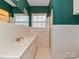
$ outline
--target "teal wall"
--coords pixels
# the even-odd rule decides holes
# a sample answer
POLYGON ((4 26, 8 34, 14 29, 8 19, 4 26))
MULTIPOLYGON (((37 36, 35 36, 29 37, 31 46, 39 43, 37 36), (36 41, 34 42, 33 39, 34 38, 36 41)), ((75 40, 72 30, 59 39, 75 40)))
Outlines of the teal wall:
POLYGON ((47 13, 48 11, 48 6, 31 6, 31 13, 47 13))
POLYGON ((23 11, 24 11, 24 9, 25 7, 28 12, 30 11, 32 13, 47 13, 48 11, 48 6, 30 6, 27 0, 20 0, 17 2, 16 0, 12 0, 16 5, 17 7, 23 11))
POLYGON ((24 7, 28 12, 30 7, 29 5, 27 1, 28 0, 19 0, 18 2, 15 0, 12 1, 16 4, 16 6, 22 11, 24 11, 24 7))
POLYGON ((49 4, 49 8, 52 9, 53 7, 53 0, 50 0, 49 4))
POLYGON ((54 12, 53 16, 54 14, 53 18, 54 16, 53 24, 62 24, 60 25, 65 24, 71 24, 69 25, 74 24, 79 24, 79 16, 74 16, 73 13, 73 0, 53 0, 53 12, 54 10, 53 14, 54 12))
POLYGON ((29 10, 29 25, 31 28, 32 24, 32 14, 29 10))
POLYGON ((12 11, 13 8, 8 4, 4 1, 2 0, 0 0, 0 9, 2 9, 8 12, 9 12, 10 16, 13 16, 13 9, 12 11))
POLYGON ((24 13, 17 7, 13 7, 13 13, 24 13))
POLYGON ((30 6, 28 10, 29 20, 29 25, 31 28, 32 24, 32 15, 30 7, 31 8, 30 6))

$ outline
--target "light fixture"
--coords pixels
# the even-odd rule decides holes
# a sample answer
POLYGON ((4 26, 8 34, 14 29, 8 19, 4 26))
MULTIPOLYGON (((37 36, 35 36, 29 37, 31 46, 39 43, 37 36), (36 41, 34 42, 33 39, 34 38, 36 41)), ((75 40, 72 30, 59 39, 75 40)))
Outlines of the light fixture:
POLYGON ((0 15, 5 16, 7 16, 8 18, 9 14, 7 11, 6 11, 2 9, 0 9, 0 15))
POLYGON ((0 22, 8 22, 9 20, 9 13, 6 11, 2 9, 0 9, 0 22))
POLYGON ((5 1, 12 6, 16 6, 15 3, 14 4, 12 0, 3 0, 5 1))

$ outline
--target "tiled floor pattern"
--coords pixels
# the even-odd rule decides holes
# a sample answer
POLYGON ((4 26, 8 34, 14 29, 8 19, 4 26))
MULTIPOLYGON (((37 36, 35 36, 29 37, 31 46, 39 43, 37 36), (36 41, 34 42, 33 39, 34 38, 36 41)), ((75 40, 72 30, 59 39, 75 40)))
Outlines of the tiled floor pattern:
POLYGON ((35 58, 36 59, 51 59, 50 52, 49 48, 38 48, 35 58))

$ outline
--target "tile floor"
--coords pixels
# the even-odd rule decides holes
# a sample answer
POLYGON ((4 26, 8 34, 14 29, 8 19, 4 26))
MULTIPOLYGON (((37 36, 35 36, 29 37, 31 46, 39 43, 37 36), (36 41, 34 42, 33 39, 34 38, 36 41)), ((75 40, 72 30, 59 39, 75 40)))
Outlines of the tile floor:
POLYGON ((51 59, 50 52, 49 48, 38 48, 35 58, 36 59, 51 59))

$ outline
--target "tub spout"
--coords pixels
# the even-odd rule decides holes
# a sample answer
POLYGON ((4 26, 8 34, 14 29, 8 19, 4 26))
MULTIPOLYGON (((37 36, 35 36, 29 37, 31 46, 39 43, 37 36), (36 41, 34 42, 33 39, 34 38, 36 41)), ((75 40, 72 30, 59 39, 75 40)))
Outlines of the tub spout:
POLYGON ((22 40, 23 38, 24 40, 24 37, 20 37, 16 39, 17 42, 22 40))

